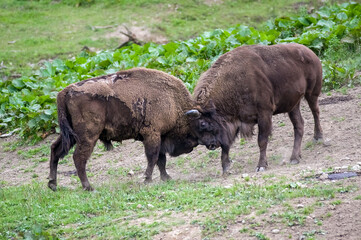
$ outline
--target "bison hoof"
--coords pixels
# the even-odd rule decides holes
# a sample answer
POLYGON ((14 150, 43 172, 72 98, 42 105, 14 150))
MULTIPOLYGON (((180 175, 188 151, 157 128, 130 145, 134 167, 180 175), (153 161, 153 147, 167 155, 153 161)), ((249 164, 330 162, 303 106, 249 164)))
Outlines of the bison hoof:
POLYGON ((256 170, 256 172, 264 172, 266 169, 266 167, 257 167, 256 170))
POLYGON ((53 191, 56 191, 57 189, 57 185, 55 181, 54 180, 50 180, 48 183, 48 187, 53 191))
POLYGON ((161 180, 164 181, 168 181, 172 179, 168 174, 164 174, 166 175, 161 175, 161 180))
POLYGON ((86 186, 88 187, 83 187, 84 190, 89 191, 94 191, 94 189, 90 186, 86 186))
POLYGON ((152 178, 145 178, 144 183, 144 184, 148 184, 152 183, 152 178))
POLYGON ((224 170, 222 174, 223 177, 227 177, 227 176, 231 175, 231 171, 228 169, 226 170, 224 170))
POLYGON ((290 164, 295 165, 300 163, 300 159, 294 158, 296 159, 291 159, 290 162, 290 164))
POLYGON ((323 137, 314 137, 313 139, 313 143, 323 143, 324 142, 323 137))
POLYGON ((230 175, 230 171, 232 163, 231 161, 227 162, 226 162, 222 168, 223 170, 223 176, 227 176, 230 175))

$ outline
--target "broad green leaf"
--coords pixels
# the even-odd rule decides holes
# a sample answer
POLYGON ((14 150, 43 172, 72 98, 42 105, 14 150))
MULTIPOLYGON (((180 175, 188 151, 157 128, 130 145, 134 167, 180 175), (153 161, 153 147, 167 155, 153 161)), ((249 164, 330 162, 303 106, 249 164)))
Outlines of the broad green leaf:
POLYGON ((33 128, 37 125, 38 121, 37 119, 33 118, 34 119, 30 119, 27 124, 30 128, 33 128))
POLYGON ((307 18, 303 17, 299 17, 297 20, 303 25, 306 26, 310 25, 310 23, 307 18))
POLYGON ((16 79, 12 80, 12 82, 13 86, 19 89, 23 88, 25 85, 22 79, 18 78, 20 79, 16 79))
POLYGON ((25 81, 24 83, 25 85, 33 90, 38 89, 39 88, 39 84, 36 83, 31 81, 25 81))
POLYGON ((348 18, 346 13, 342 12, 337 14, 337 19, 342 20, 346 20, 348 18))
POLYGON ((53 110, 49 109, 45 109, 47 110, 44 110, 44 114, 48 115, 52 115, 53 114, 53 110))
POLYGON ((15 119, 12 117, 7 117, 9 118, 2 119, 2 122, 6 123, 9 122, 13 121, 15 119))
POLYGON ((319 26, 329 29, 333 27, 335 23, 333 21, 321 19, 321 20, 317 22, 317 26, 319 26))

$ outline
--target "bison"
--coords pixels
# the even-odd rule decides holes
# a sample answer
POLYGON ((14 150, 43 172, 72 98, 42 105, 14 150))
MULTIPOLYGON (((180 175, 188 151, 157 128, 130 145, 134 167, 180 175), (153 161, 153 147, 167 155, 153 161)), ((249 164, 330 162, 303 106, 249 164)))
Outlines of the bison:
POLYGON ((260 151, 260 156, 256 171, 264 171, 267 167, 266 149, 272 126, 272 114, 287 113, 294 127, 294 143, 293 150, 290 160, 291 164, 298 164, 301 158, 301 142, 304 131, 304 123, 300 110, 300 102, 303 97, 306 99, 314 117, 314 140, 321 141, 323 136, 320 122, 318 100, 322 85, 322 67, 319 58, 308 48, 299 44, 290 43, 270 46, 255 45, 238 47, 220 57, 206 72, 202 74, 195 88, 193 95, 196 106, 186 114, 192 119, 191 127, 199 142, 212 150, 220 146, 222 150, 221 158, 223 174, 226 174, 230 166, 229 153, 230 147, 239 133, 242 137, 250 137, 253 133, 254 124, 258 124, 258 143, 260 151))
POLYGON ((55 191, 57 186, 57 167, 59 159, 64 157, 76 143, 76 147, 73 157, 78 175, 85 190, 92 190, 86 174, 86 164, 98 139, 102 141, 107 149, 112 149, 112 141, 120 141, 128 139, 139 140, 143 142, 148 163, 145 173, 145 182, 151 182, 153 169, 157 163, 162 180, 167 180, 171 178, 166 171, 166 153, 173 156, 191 152, 198 143, 197 138, 190 132, 189 118, 184 114, 193 107, 192 97, 181 80, 160 71, 143 68, 134 68, 103 76, 93 78, 69 85, 57 95, 58 116, 60 135, 51 146, 50 171, 48 186, 55 191))

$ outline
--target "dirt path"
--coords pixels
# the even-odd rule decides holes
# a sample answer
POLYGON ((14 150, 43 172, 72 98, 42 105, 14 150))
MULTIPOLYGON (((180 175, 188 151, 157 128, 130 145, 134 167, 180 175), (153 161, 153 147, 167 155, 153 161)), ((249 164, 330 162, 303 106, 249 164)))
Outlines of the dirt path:
MULTIPOLYGON (((305 122, 305 133, 302 144, 302 162, 298 165, 292 165, 287 164, 293 145, 293 126, 285 113, 273 117, 273 134, 268 148, 269 168, 265 173, 254 173, 258 158, 259 152, 255 136, 247 142, 241 139, 236 140, 231 150, 230 155, 233 161, 232 174, 226 178, 221 177, 220 150, 210 152, 203 146, 198 146, 192 153, 175 158, 169 158, 167 169, 172 178, 193 181, 199 181, 211 179, 213 184, 225 186, 241 179, 247 174, 250 178, 258 179, 262 185, 262 174, 274 174, 275 178, 282 176, 298 181, 309 173, 321 174, 323 170, 330 168, 338 169, 342 171, 353 169, 357 172, 361 170, 361 86, 342 92, 333 92, 322 95, 320 99, 321 119, 326 144, 312 144, 313 128, 313 118, 305 101, 302 102, 302 112, 305 122)), ((298 236, 301 240, 308 233, 317 235, 317 239, 361 239, 361 201, 354 198, 361 194, 360 189, 354 192, 345 194, 342 197, 342 204, 335 206, 326 201, 307 218, 303 226, 294 226, 287 228, 280 222, 274 221, 272 216, 282 209, 272 209, 265 215, 242 216, 229 226, 227 230, 214 238, 221 239, 256 239, 248 234, 239 232, 243 226, 249 226, 254 222, 259 221, 263 223, 255 227, 255 230, 260 229, 274 239, 289 239, 288 236, 298 236), (317 225, 318 218, 323 220, 322 226, 317 225)), ((52 135, 42 142, 35 146, 18 147, 15 151, 11 151, 11 145, 7 142, 13 142, 16 137, 0 138, 0 186, 21 185, 35 180, 47 184, 48 166, 48 156, 50 143, 58 136, 52 135)), ((106 152, 102 149, 101 145, 97 146, 87 166, 91 183, 96 187, 111 181, 116 177, 120 181, 136 177, 141 183, 146 165, 146 161, 142 144, 134 141, 125 141, 110 152, 106 152)), ((155 236, 155 239, 201 239, 201 229, 193 225, 187 220, 185 225, 174 227, 172 231, 155 236)), ((75 174, 75 168, 69 156, 58 166, 59 185, 73 188, 77 188, 81 185, 75 174)), ((345 180, 341 180, 361 185, 361 176, 345 180)), ((309 204, 309 198, 302 201, 298 199, 294 206, 309 204)), ((155 182, 160 181, 159 172, 155 170, 153 177, 155 182)), ((335 184, 337 183, 325 180, 325 184, 335 184)))

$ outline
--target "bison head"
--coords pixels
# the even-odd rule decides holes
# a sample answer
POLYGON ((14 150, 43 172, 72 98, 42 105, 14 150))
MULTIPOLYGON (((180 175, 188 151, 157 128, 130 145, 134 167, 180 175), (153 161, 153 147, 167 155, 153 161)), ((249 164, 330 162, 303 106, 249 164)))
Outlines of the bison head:
POLYGON ((213 150, 221 146, 222 142, 222 127, 220 123, 219 118, 217 115, 216 110, 214 104, 210 101, 206 107, 198 107, 194 109, 187 111, 186 114, 190 119, 190 126, 193 133, 198 139, 199 144, 205 145, 208 149, 213 150))

